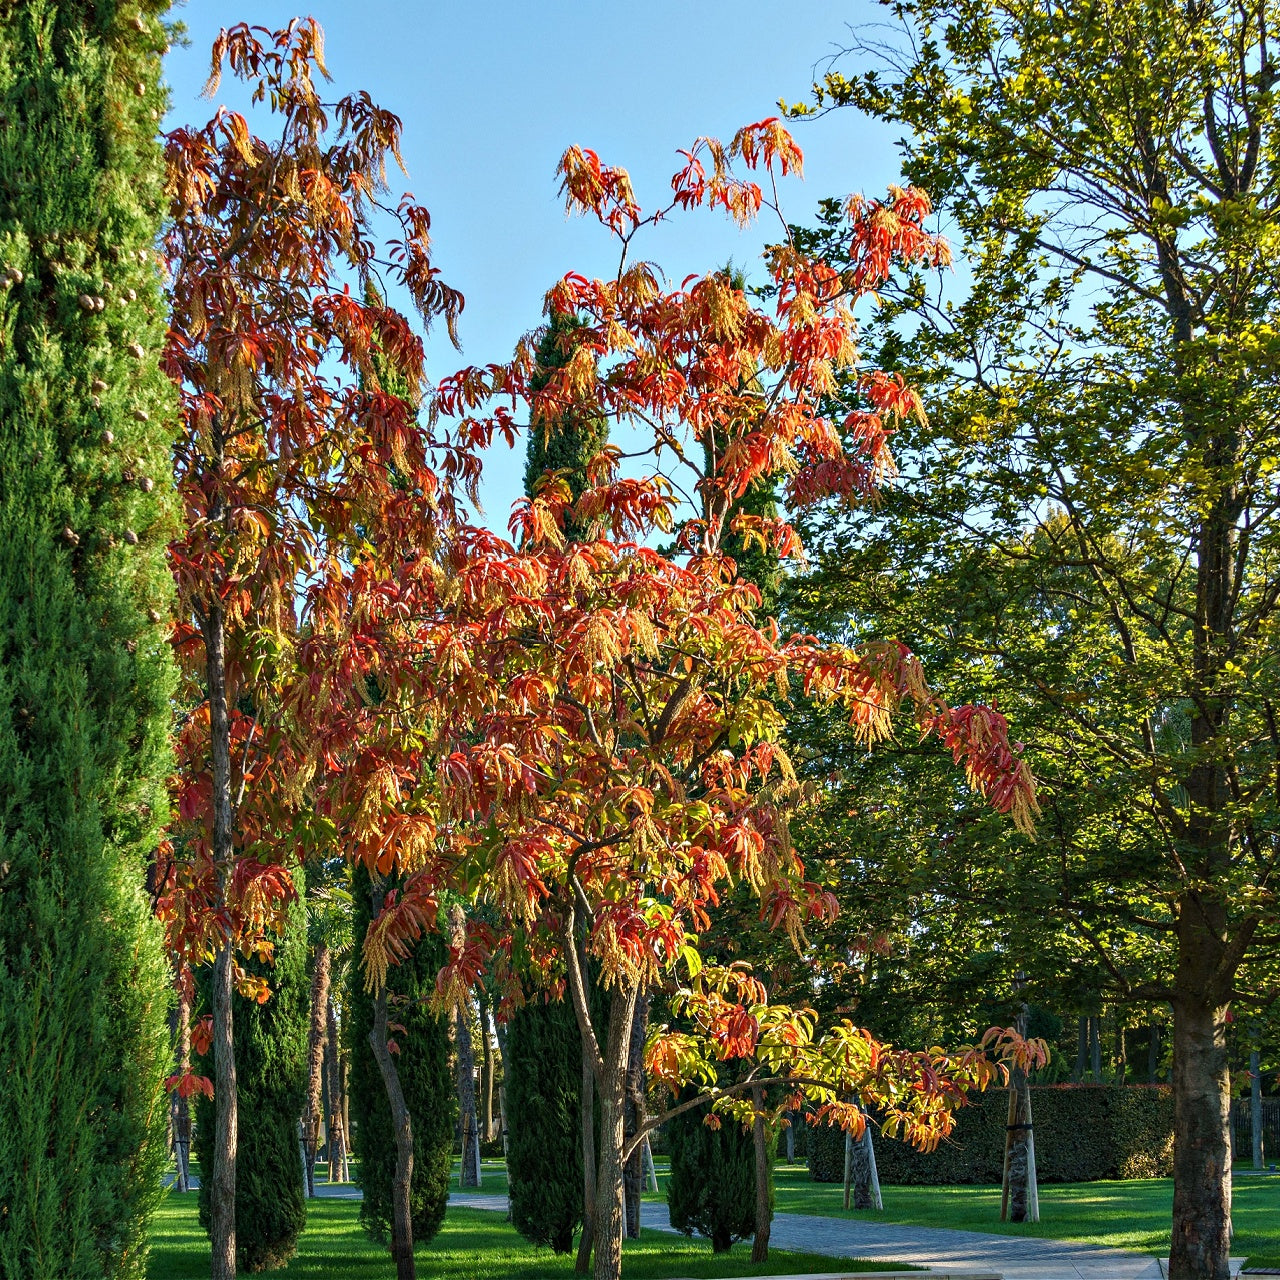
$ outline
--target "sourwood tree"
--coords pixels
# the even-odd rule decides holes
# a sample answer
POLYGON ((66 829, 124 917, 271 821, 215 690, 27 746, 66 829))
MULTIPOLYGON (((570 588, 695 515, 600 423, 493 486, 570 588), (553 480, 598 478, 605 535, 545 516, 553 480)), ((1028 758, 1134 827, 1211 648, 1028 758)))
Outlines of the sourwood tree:
MULTIPOLYGON (((415 416, 423 378, 421 340, 398 310, 360 297, 374 273, 404 289, 424 321, 443 314, 451 326, 462 299, 439 280, 428 255, 428 213, 407 198, 390 210, 380 200, 387 154, 398 157, 399 119, 357 92, 326 104, 317 88, 325 72, 319 25, 299 18, 278 33, 242 24, 220 33, 213 50, 212 90, 225 61, 277 118, 271 140, 252 135, 244 115, 222 109, 202 128, 177 128, 166 139, 169 216, 163 248, 172 278, 172 317, 164 363, 181 396, 182 427, 174 453, 185 522, 170 552, 181 607, 174 637, 191 709, 179 736, 179 805, 184 837, 163 869, 159 901, 176 948, 196 962, 214 958, 212 1002, 215 1135, 208 1169, 215 1280, 235 1275, 236 1135, 232 995, 262 989, 243 961, 280 923, 289 861, 299 852, 360 844, 362 797, 376 791, 386 802, 405 749, 372 729, 381 715, 365 680, 374 670, 383 614, 434 570, 430 544, 451 510, 446 477, 465 465, 447 444, 434 453, 415 416), (408 398, 380 386, 373 353, 402 380, 408 398)), ((411 1245, 397 1237, 397 1252, 412 1268, 411 1245)))
POLYGON ((152 920, 145 889, 148 865, 167 821, 173 667, 162 630, 173 599, 163 560, 174 517, 167 457, 176 416, 173 393, 158 366, 165 326, 155 245, 165 207, 156 123, 164 104, 159 57, 168 44, 161 3, 125 5, 35 0, 5 7, 0 22, 0 778, 0 1111, 0 1273, 10 1277, 142 1277, 146 1271, 147 1224, 158 1203, 165 1150, 169 983, 162 936, 152 920))
MULTIPOLYGON (((624 1139, 625 1066, 639 992, 679 972, 687 981, 676 1001, 692 1030, 656 1030, 646 1055, 649 1071, 677 1088, 696 1076, 725 1113, 754 1105, 742 1097, 785 1078, 784 1104, 808 1095, 826 1118, 860 1128, 862 1111, 840 1099, 854 1092, 879 1104, 890 1126, 925 1144, 940 1138, 964 1089, 988 1081, 995 1066, 980 1047, 939 1054, 884 1049, 848 1024, 819 1033, 809 1013, 769 1004, 761 983, 739 967, 702 967, 696 943, 722 888, 742 878, 760 897, 764 914, 799 943, 807 922, 828 915, 833 902, 807 876, 787 836, 788 816, 803 796, 783 750, 773 693, 792 676, 810 691, 843 703, 870 743, 886 734, 899 707, 913 708, 920 728, 941 738, 991 804, 1029 826, 1035 791, 998 711, 949 707, 929 691, 916 658, 896 643, 855 649, 781 637, 755 620, 757 589, 733 578, 720 545, 729 509, 754 478, 788 473, 790 501, 801 506, 834 492, 871 495, 889 462, 887 431, 917 400, 900 379, 865 371, 866 408, 846 416, 847 444, 817 403, 834 385, 835 367, 854 362, 852 301, 879 285, 894 254, 937 261, 944 249, 921 227, 929 205, 915 190, 852 209, 847 232, 861 267, 845 277, 788 243, 766 258, 777 293, 772 315, 756 309, 717 272, 664 292, 650 266, 623 258, 613 280, 566 276, 549 294, 550 311, 579 314, 596 358, 594 373, 583 360, 532 394, 533 341, 505 368, 467 369, 438 382, 432 408, 469 443, 514 436, 519 404, 567 396, 649 435, 638 476, 621 472, 619 449, 609 445, 576 504, 562 485, 516 503, 511 543, 482 528, 462 527, 441 549, 440 587, 422 624, 417 685, 433 689, 432 715, 419 723, 437 761, 433 784, 414 793, 415 816, 436 842, 366 934, 364 965, 374 986, 417 932, 438 925, 440 884, 455 867, 565 976, 596 1084, 601 1134, 596 1186, 594 1275, 616 1280, 621 1261, 623 1161, 660 1115, 624 1139), (666 465, 703 494, 705 517, 684 525, 684 563, 652 550, 647 540, 673 527, 679 503, 666 465), (598 1034, 590 1017, 584 954, 598 960, 610 1003, 607 1029, 598 1034), (718 1062, 754 1056, 758 1070, 722 1090, 713 1086, 718 1062), (589 541, 566 542, 562 526, 568 510, 593 531, 589 541), (702 472, 701 435, 720 433, 715 471, 702 472)), ((629 248, 641 227, 683 205, 718 204, 745 222, 765 203, 762 188, 734 170, 736 163, 789 170, 801 159, 791 139, 774 119, 742 129, 730 147, 704 139, 685 155, 671 205, 644 217, 625 173, 574 147, 560 165, 570 206, 592 213, 629 248)), ((510 958, 472 921, 451 936, 451 959, 438 984, 442 1003, 460 1003, 484 967, 510 958)), ((791 555, 799 546, 787 522, 739 512, 730 528, 791 555)), ((1028 1047, 995 1032, 1007 1051, 1024 1058, 1028 1047)))
POLYGON ((1065 909, 1123 997, 1171 1007, 1177 1126, 1171 1276, 1215 1280, 1228 1275, 1230 1205, 1228 1026, 1232 1009, 1270 996, 1272 976, 1250 966, 1274 950, 1277 807, 1274 780, 1280 749, 1271 683, 1280 599, 1275 498, 1277 257, 1275 46, 1280 10, 1269 0, 1221 0, 1187 6, 1103 3, 1079 9, 996 2, 893 3, 903 37, 862 37, 855 73, 842 61, 817 89, 815 107, 848 104, 906 129, 905 173, 930 191, 963 240, 969 270, 951 289, 906 276, 882 316, 879 359, 920 382, 928 414, 899 443, 912 520, 862 527, 898 584, 929 573, 932 560, 988 556, 1051 598, 1063 622, 1043 637, 1045 654, 1005 654, 1003 636, 976 649, 1023 667, 1025 695, 1043 705, 1051 732, 1034 741, 1065 778, 1071 761, 1098 762, 1091 799, 1106 793, 1117 837, 1067 851, 1065 909), (1123 949, 1125 914, 1162 954, 1159 974, 1135 973, 1123 949), (1065 646, 1075 646, 1084 679, 1065 684, 1053 678, 1065 646), (1126 885, 1125 897, 1100 891, 1104 880, 1126 885))

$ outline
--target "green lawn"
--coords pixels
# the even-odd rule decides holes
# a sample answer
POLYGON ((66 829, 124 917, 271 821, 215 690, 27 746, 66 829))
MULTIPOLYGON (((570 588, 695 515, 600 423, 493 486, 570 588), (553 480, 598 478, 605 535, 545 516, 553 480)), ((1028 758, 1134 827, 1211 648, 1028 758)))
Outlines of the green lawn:
MULTIPOLYGON (((572 1276, 572 1256, 560 1257, 527 1244, 499 1214, 452 1207, 436 1240, 418 1250, 420 1273, 434 1280, 558 1280, 572 1276)), ((749 1245, 738 1245, 728 1254, 714 1257, 708 1242, 647 1231, 642 1239, 625 1243, 624 1272, 625 1280, 663 1280, 667 1277, 710 1278, 880 1269, 884 1264, 861 1263, 793 1252, 771 1251, 770 1263, 756 1268, 749 1262, 749 1245)), ((308 1204, 308 1224, 293 1262, 277 1274, 295 1280, 388 1280, 395 1274, 388 1254, 368 1240, 358 1223, 358 1201, 317 1198, 308 1204)), ((153 1225, 148 1280, 197 1280, 209 1274, 209 1243, 197 1220, 195 1193, 168 1195, 153 1225)))
MULTIPOLYGON (((1170 1179, 1043 1185, 1040 1189, 1041 1222, 1033 1225, 1000 1222, 1000 1188, 983 1186, 883 1186, 884 1213, 843 1211, 841 1185, 810 1182, 803 1166, 776 1166, 776 1204, 779 1212, 871 1219, 885 1222, 1081 1241, 1155 1254, 1168 1251, 1173 1185, 1170 1179)), ((1280 1256, 1280 1178, 1239 1178, 1234 1181, 1233 1197, 1234 1253, 1259 1261, 1280 1256)))

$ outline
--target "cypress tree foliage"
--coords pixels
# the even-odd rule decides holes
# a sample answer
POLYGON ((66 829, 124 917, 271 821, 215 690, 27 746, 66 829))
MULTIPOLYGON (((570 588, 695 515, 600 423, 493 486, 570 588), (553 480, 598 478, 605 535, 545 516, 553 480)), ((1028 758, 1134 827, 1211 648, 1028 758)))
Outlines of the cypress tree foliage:
MULTIPOLYGON (((588 486, 587 465, 608 439, 608 421, 598 414, 573 405, 567 395, 563 408, 554 416, 547 414, 530 423, 526 458, 525 493, 533 497, 540 480, 548 472, 563 472, 575 502, 588 486)), ((529 383, 534 393, 546 389, 557 372, 570 367, 576 355, 575 335, 583 327, 577 318, 567 314, 554 314, 535 355, 537 368, 529 383)), ((571 517, 566 521, 565 536, 570 541, 583 540, 590 531, 571 517)))
POLYGON ((165 792, 173 668, 162 628, 171 588, 163 554, 171 523, 167 455, 174 413, 171 388, 158 367, 164 320, 153 248, 163 208, 161 155, 154 134, 164 99, 159 80, 163 5, 59 0, 0 0, 0 780, 0 1073, 4 1100, 0 1139, 0 1276, 142 1277, 148 1219, 159 1199, 166 1115, 161 1083, 169 1071, 167 966, 145 895, 146 866, 169 816, 165 792))
MULTIPOLYGON (((305 905, 301 897, 289 907, 287 923, 271 961, 240 958, 247 972, 266 977, 272 992, 265 1004, 234 995, 235 1059, 240 1115, 235 1206, 237 1269, 255 1273, 284 1266, 292 1257, 306 1220, 305 1181, 299 1142, 299 1123, 306 1097, 310 983, 307 967, 309 948, 305 905)), ((214 1134, 214 1102, 198 1094, 194 1147, 204 1169, 209 1168, 214 1134)), ((209 1230, 209 1182, 204 1179, 199 1192, 200 1222, 209 1230)), ((201 1000, 208 1007, 210 970, 201 970, 201 1000)), ((201 1073, 212 1075, 212 1054, 202 1060, 201 1073)), ((301 893, 300 875, 294 872, 295 884, 301 893)))
MULTIPOLYGON (((667 1200, 671 1226, 689 1236, 695 1232, 711 1239, 715 1253, 727 1251, 734 1241, 753 1236, 756 1224, 756 1183, 753 1132, 730 1116, 718 1116, 718 1128, 705 1123, 706 1111, 695 1107, 672 1118, 666 1127, 671 1153, 667 1200)), ((695 1095, 687 1091, 680 1101, 685 1101, 695 1095)), ((770 1185, 769 1197, 772 1208, 773 1190, 770 1185)), ((776 1137, 769 1146, 776 1146, 776 1137)))
MULTIPOLYGON (((512 1223, 526 1239, 564 1253, 572 1249, 574 1234, 583 1219, 582 1082, 582 1045, 573 1008, 568 999, 550 1002, 538 996, 518 1010, 509 1021, 506 1071, 509 1126, 507 1166, 512 1223)), ((568 395, 558 415, 545 414, 531 422, 526 458, 525 492, 533 497, 546 472, 562 472, 575 502, 588 486, 587 466, 608 439, 608 423, 601 416, 574 408, 568 395)), ((558 371, 571 367, 582 322, 570 314, 554 314, 538 347, 531 389, 544 391, 558 371)), ((591 531, 571 516, 566 519, 565 534, 569 541, 585 539, 591 531)))
MULTIPOLYGON (((413 1162, 410 1201, 415 1245, 433 1239, 442 1224, 449 1193, 457 1101, 449 1058, 448 1024, 427 1007, 437 974, 447 959, 443 938, 433 932, 418 939, 411 957, 390 968, 387 980, 392 1021, 405 1029, 395 1033, 397 1073, 412 1120, 413 1162)), ((354 1154, 359 1158, 357 1181, 362 1190, 361 1222, 372 1238, 384 1242, 391 1240, 393 1176, 397 1162, 390 1107, 385 1086, 368 1039, 374 1021, 373 998, 364 988, 360 964, 350 965, 344 1024, 350 1055, 349 1093, 354 1154)), ((352 936, 358 949, 371 921, 370 880, 363 866, 353 871, 352 898, 353 905, 352 936)))
POLYGON ((580 1106, 582 1077, 581 1040, 574 1011, 568 1000, 547 1001, 537 997, 511 1017, 507 1037, 507 1103, 509 1122, 507 1165, 511 1221, 521 1235, 532 1243, 549 1246, 557 1253, 569 1253, 583 1214, 583 1163, 580 1106))

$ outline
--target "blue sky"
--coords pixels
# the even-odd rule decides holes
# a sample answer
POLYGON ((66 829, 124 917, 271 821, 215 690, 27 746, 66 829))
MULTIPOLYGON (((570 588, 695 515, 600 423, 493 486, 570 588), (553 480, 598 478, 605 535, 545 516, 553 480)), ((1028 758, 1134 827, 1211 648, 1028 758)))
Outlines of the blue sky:
MULTIPOLYGON (((173 48, 165 63, 173 103, 168 123, 204 121, 219 101, 243 109, 244 97, 226 80, 213 103, 200 99, 211 42, 221 26, 242 20, 274 27, 300 12, 313 14, 324 28, 334 96, 362 87, 403 119, 407 177, 391 174, 392 188, 409 190, 432 211, 435 259, 447 281, 466 295, 459 356, 439 334, 428 341, 429 372, 436 379, 459 365, 506 360, 519 336, 540 322, 543 294, 564 271, 611 275, 617 254, 603 229, 582 219, 566 220, 553 171, 564 147, 577 142, 630 171, 642 207, 665 203, 678 149, 702 133, 728 138, 741 125, 776 113, 777 98, 802 99, 818 63, 845 42, 849 25, 880 18, 868 0, 651 0, 628 4, 559 0, 427 0, 415 4, 384 0, 313 0, 309 7, 256 0, 241 4, 192 0, 172 13, 187 26, 189 46, 173 48)), ((900 173, 892 134, 846 110, 794 127, 805 154, 805 182, 788 181, 780 193, 790 221, 809 221, 820 197, 880 191, 900 173)), ((695 210, 637 244, 634 254, 657 263, 673 281, 720 266, 731 256, 749 272, 772 229, 765 225, 741 234, 723 216, 695 210)), ((493 459, 483 492, 489 522, 503 526, 510 501, 518 494, 523 460, 504 451, 493 459)))

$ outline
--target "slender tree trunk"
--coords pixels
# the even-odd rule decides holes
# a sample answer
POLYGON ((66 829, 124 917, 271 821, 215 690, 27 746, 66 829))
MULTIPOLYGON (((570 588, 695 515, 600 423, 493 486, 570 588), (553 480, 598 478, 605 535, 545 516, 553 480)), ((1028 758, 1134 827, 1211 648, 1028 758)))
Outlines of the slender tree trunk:
POLYGON ((1101 1040, 1100 1026, 1101 1014, 1090 1015, 1090 1044, 1092 1077, 1095 1083, 1101 1083, 1102 1079, 1101 1050, 1100 1046, 1101 1040))
MULTIPOLYGON (((213 972, 212 995, 215 1125, 209 1195, 212 1280, 234 1280, 236 1268, 235 1190, 238 1123, 232 1011, 234 939, 225 937, 217 949, 213 972)), ((210 603, 201 624, 206 649, 212 767, 212 850, 220 903, 225 901, 233 860, 229 705, 225 674, 225 630, 222 606, 210 603)), ((221 514, 214 511, 214 524, 221 514)))
POLYGON ((412 1125, 394 1061, 387 1042, 387 991, 384 985, 376 998, 374 1025, 369 1035, 369 1040, 383 1079, 390 1105, 396 1150, 396 1164, 393 1182, 392 1254, 395 1261, 397 1280, 416 1280, 410 1193, 413 1165, 413 1148, 412 1125))
POLYGON ((349 1108, 350 1095, 348 1086, 349 1080, 349 1055, 339 1047, 337 1058, 341 1132, 342 1136, 342 1157, 341 1164, 343 1182, 351 1182, 350 1162, 352 1147, 350 1136, 351 1130, 349 1108))
MULTIPOLYGON (((624 1112, 624 1142, 629 1144, 643 1126, 645 1117, 645 1085, 643 1067, 643 1054, 648 1022, 649 996, 645 993, 638 998, 632 1023, 628 1054, 625 1107, 624 1112)), ((641 1231, 641 1207, 644 1184, 643 1153, 638 1144, 625 1161, 624 1179, 625 1228, 627 1238, 639 1238, 641 1231)))
POLYGON ((482 1085, 483 1107, 482 1136, 485 1143, 492 1143, 494 1135, 494 1084, 495 1066, 494 1055, 489 1026, 489 1009, 483 995, 478 995, 479 1022, 482 1045, 482 1085))
POLYGON ((770 1173, 768 1145, 764 1112, 764 1092, 760 1086, 753 1086, 751 1092, 753 1107, 753 1135, 755 1178, 755 1227, 751 1257, 752 1263, 762 1263, 768 1260, 773 1209, 770 1194, 770 1173))
POLYGON ((1158 1080, 1160 1053, 1160 1025, 1154 1022, 1149 1025, 1149 1032, 1147 1074, 1149 1083, 1155 1084, 1158 1080))
POLYGON ((330 1183, 349 1181, 347 1162, 349 1147, 345 1117, 345 1093, 342 1066, 341 1047, 335 1006, 331 997, 327 1003, 327 1023, 328 1029, 326 1058, 329 1070, 329 1108, 327 1115, 329 1150, 329 1179, 330 1183))
POLYGON ((507 1059, 507 1041, 505 1024, 495 1016, 493 1020, 495 1037, 497 1041, 499 1062, 503 1070, 503 1083, 498 1089, 498 1120, 503 1147, 504 1158, 508 1150, 508 1133, 505 1086, 506 1080, 505 1070, 507 1059))
MULTIPOLYGON (((459 1116, 461 1135, 461 1148, 460 1187, 479 1187, 480 1179, 475 1081, 475 1057, 469 1023, 469 1006, 455 1010, 455 1025, 457 1066, 456 1085, 459 1104, 459 1116)), ((448 920, 451 946, 459 949, 465 944, 466 924, 464 910, 456 904, 450 908, 448 920)))
MULTIPOLYGON (((1216 1001, 1208 980, 1199 985, 1180 974, 1174 1013, 1173 1064, 1175 1115, 1173 1234, 1169 1271, 1171 1280, 1228 1280, 1231 1207, 1229 1114, 1230 1096, 1225 1030, 1228 1009, 1226 991, 1216 1001)), ((1184 939, 1182 965, 1193 969, 1196 938, 1184 939)), ((1205 932, 1201 929, 1185 929, 1186 934, 1205 932)))
POLYGON ((795 1163, 795 1122, 794 1118, 797 1113, 788 1113, 785 1131, 785 1142, 786 1159, 789 1165, 795 1163))
POLYGON ((575 1271, 581 1274, 590 1273, 593 1246, 596 1185, 596 1163, 594 1109, 594 1077, 590 1053, 584 1043, 582 1054, 582 1084, 580 1098, 580 1117, 582 1137, 583 1171, 584 1178, 583 1221, 575 1263, 575 1271))
POLYGON ((647 1133, 642 1142, 642 1148, 648 1189, 656 1194, 660 1192, 660 1188, 650 1142, 647 1133))
POLYGON ((1083 1080, 1088 1056, 1089 1030, 1089 1017, 1081 1014, 1078 1018, 1078 1045, 1077 1056, 1071 1079, 1072 1083, 1079 1083, 1083 1080))
MULTIPOLYGON (((190 1171, 189 1167, 191 1132, 190 1109, 189 1100, 175 1091, 172 1097, 172 1121, 176 1174, 175 1185, 179 1192, 190 1191, 190 1171)), ((176 1032, 175 1039, 175 1066, 179 1075, 190 1071, 190 1000, 185 990, 180 992, 174 1015, 176 1032)))
POLYGON ((304 1138, 306 1158, 306 1180, 308 1196, 315 1196, 314 1170, 319 1144, 322 1119, 321 1082, 324 1061, 328 999, 330 981, 331 959, 329 946, 322 941, 316 946, 310 997, 310 1014, 308 1044, 308 1081, 306 1105, 304 1116, 304 1138))
POLYGON ((327 1176, 329 1183, 335 1181, 333 1175, 334 1155, 333 1128, 331 1120, 332 1112, 332 1097, 330 1085, 331 1075, 331 1050, 326 1042, 322 1059, 321 1086, 322 1117, 324 1133, 324 1141, 328 1171, 327 1176))
POLYGON ((1250 1056, 1250 1101, 1251 1147, 1252 1162, 1254 1170, 1262 1170, 1264 1165, 1260 1055, 1258 1049, 1253 1049, 1250 1056))
POLYGON ((462 1152, 461 1159, 460 1186, 465 1188, 480 1186, 480 1174, 477 1158, 477 1120, 474 1052, 468 1018, 460 1007, 455 1014, 457 1061, 456 1085, 458 1094, 462 1152))

